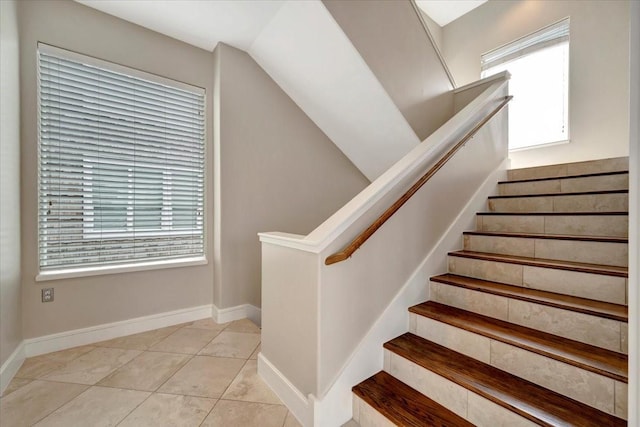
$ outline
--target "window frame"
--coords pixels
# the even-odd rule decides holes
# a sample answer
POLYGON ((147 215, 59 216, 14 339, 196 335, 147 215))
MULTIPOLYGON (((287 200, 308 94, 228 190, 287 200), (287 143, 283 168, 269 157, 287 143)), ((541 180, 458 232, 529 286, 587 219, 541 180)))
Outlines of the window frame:
MULTIPOLYGON (((38 273, 35 278, 36 282, 42 281, 128 272, 202 265, 208 264, 208 218, 210 214, 207 207, 208 167, 207 93, 206 89, 112 62, 38 42, 36 53, 37 57, 36 62, 38 76, 36 93, 37 101, 37 139, 38 153, 37 157, 38 171, 36 202, 38 209, 37 235, 38 243, 37 259, 38 273), (138 260, 131 262, 103 263, 68 267, 62 266, 43 270, 41 266, 41 248, 42 241, 40 203, 42 194, 41 179, 41 156, 42 114, 40 74, 40 52, 117 73, 197 94, 202 97, 202 180, 198 182, 202 189, 202 206, 194 214, 202 223, 202 251, 199 255, 165 259, 138 260)), ((184 230, 175 230, 171 232, 154 230, 140 230, 135 233, 143 238, 165 236, 192 235, 194 228, 184 230)), ((170 197, 170 191, 165 193, 165 188, 171 180, 167 175, 168 171, 162 171, 161 210, 159 218, 161 229, 166 219, 163 214, 167 208, 167 201, 170 197)), ((90 238, 93 233, 101 233, 90 229, 84 223, 84 218, 92 209, 83 202, 81 210, 83 219, 82 236, 90 238)), ((133 230, 113 234, 112 238, 123 238, 130 237, 134 234, 133 230)), ((127 214, 127 223, 132 222, 134 216, 127 214)), ((175 219, 169 218, 170 223, 175 219)))
MULTIPOLYGON (((571 55, 570 25, 571 21, 570 17, 565 17, 517 39, 481 54, 481 78, 487 78, 505 71, 503 70, 491 74, 485 75, 488 70, 540 53, 549 48, 558 47, 566 43, 566 68, 564 89, 563 122, 565 130, 560 138, 507 149, 510 153, 571 143, 571 113, 570 67, 571 55)), ((514 94, 515 100, 517 100, 517 94, 514 94)))

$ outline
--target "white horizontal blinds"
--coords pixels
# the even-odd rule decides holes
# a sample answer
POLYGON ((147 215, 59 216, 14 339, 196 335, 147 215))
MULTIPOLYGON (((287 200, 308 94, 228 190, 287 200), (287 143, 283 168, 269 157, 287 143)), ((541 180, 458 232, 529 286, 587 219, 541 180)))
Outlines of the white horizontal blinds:
POLYGON ((39 56, 39 253, 41 270, 48 270, 204 256, 204 91, 185 89, 183 84, 172 85, 139 76, 140 72, 123 73, 120 66, 96 65, 96 61, 40 44, 39 56))
POLYGON ((483 72, 493 67, 516 59, 538 50, 564 42, 569 42, 569 18, 565 19, 519 39, 506 45, 486 53, 481 56, 481 69, 483 72))

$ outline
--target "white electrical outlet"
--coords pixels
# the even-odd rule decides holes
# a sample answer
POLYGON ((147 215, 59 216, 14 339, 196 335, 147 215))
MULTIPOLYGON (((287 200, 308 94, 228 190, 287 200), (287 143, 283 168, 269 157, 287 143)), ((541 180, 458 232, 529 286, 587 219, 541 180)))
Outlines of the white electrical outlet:
POLYGON ((42 302, 50 302, 54 301, 54 288, 43 288, 42 291, 42 302))

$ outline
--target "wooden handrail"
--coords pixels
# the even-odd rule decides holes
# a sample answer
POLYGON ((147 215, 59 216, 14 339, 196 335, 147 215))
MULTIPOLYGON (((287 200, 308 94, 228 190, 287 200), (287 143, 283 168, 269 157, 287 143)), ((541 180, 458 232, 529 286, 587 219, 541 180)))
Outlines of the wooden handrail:
POLYGON ((366 229, 353 240, 342 250, 326 258, 325 265, 329 265, 343 261, 347 259, 363 244, 394 214, 440 169, 444 166, 453 155, 467 142, 492 118, 506 106, 509 101, 514 97, 506 96, 500 104, 493 111, 477 124, 431 168, 405 193, 366 229))

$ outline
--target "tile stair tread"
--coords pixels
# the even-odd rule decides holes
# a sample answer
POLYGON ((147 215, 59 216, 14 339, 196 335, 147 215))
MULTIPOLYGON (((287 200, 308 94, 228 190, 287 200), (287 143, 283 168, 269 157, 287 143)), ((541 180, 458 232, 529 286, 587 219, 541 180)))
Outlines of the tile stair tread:
POLYGON ((557 197, 572 196, 595 195, 618 194, 628 194, 630 190, 626 189, 624 190, 611 190, 593 191, 579 192, 557 193, 537 193, 517 195, 499 195, 489 196, 488 199, 506 199, 517 198, 540 197, 557 197))
POLYGON ((594 173, 569 175, 552 177, 535 178, 514 180, 507 180, 499 181, 498 184, 506 184, 521 183, 542 181, 584 178, 602 176, 629 174, 629 171, 625 170, 623 171, 600 172, 594 173))
POLYGON ((628 379, 628 359, 626 355, 562 337, 467 311, 432 301, 429 301, 409 308, 410 312, 474 333, 531 351, 544 356, 626 383, 628 379))
POLYGON ((602 242, 611 243, 628 243, 628 237, 614 237, 592 236, 571 235, 557 234, 528 233, 516 232, 477 231, 465 231, 463 235, 486 236, 502 237, 525 238, 545 239, 552 240, 561 240, 584 241, 602 242))
POLYGON ((384 344, 385 348, 459 385, 540 425, 547 426, 560 426, 577 425, 585 427, 592 426, 627 426, 627 421, 608 414, 486 364, 409 333, 406 333, 384 344))
POLYGON ((353 387, 352 391, 363 400, 395 424, 400 426, 417 427, 429 426, 442 427, 470 427, 474 425, 395 378, 386 372, 381 371, 357 385, 353 387))
POLYGON ((628 277, 628 268, 624 267, 596 264, 585 263, 539 258, 535 258, 511 255, 506 255, 491 253, 462 250, 451 252, 447 255, 474 259, 523 265, 564 270, 606 275, 621 277, 628 277))
POLYGON ((622 322, 628 322, 628 310, 626 306, 544 291, 510 285, 447 273, 442 275, 431 277, 431 281, 496 295, 522 300, 567 310, 615 320, 622 322))
POLYGON ((517 212, 504 212, 489 211, 485 212, 477 212, 477 215, 492 216, 628 216, 629 213, 625 211, 595 212, 554 212, 527 211, 517 212))

